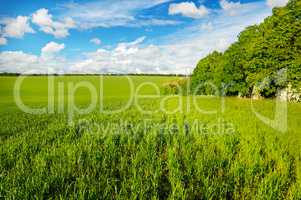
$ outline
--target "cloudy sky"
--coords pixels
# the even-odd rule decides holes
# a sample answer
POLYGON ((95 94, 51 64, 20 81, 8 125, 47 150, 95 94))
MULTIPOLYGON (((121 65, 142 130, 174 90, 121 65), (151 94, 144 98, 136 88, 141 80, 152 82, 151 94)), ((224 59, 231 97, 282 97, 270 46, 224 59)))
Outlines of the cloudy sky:
POLYGON ((273 7, 282 6, 286 4, 288 0, 191 0, 186 1, 180 0, 92 0, 88 1, 78 0, 1 0, 0 15, 0 72, 35 73, 173 73, 188 74, 192 71, 199 59, 205 56, 213 50, 223 51, 236 39, 238 34, 247 26, 262 22, 265 17, 271 15, 273 7))

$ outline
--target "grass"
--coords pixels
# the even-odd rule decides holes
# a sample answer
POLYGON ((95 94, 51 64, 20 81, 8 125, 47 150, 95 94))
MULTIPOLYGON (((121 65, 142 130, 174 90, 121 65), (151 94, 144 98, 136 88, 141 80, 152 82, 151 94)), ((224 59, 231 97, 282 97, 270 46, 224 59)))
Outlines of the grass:
MULTIPOLYGON (((128 83, 126 77, 104 77, 102 87, 97 76, 69 76, 67 77, 55 77, 55 91, 60 83, 64 83, 63 99, 59 100, 55 94, 54 113, 35 115, 24 113, 15 106, 13 95, 13 88, 17 77, 0 77, 0 196, 9 199, 175 199, 301 199, 300 152, 301 104, 288 103, 288 130, 284 133, 275 130, 258 119, 252 111, 249 99, 225 98, 224 111, 221 105, 221 98, 211 97, 197 97, 196 103, 203 111, 195 109, 192 96, 175 97, 163 100, 166 96, 139 99, 140 107, 153 112, 143 113, 133 104, 122 113, 105 114, 99 109, 102 101, 105 110, 121 108, 130 99, 128 83), (74 113, 72 125, 68 124, 68 106, 70 102, 69 83, 78 83, 83 80, 92 83, 99 92, 103 87, 104 97, 97 96, 97 107, 90 113, 81 115, 74 113), (173 111, 181 101, 183 105, 174 113, 168 114, 159 109, 162 101, 166 110, 173 111), (59 102, 63 102, 64 112, 59 112, 59 102), (203 112, 217 110, 212 115, 203 112)), ((47 105, 47 77, 28 77, 22 86, 21 96, 25 104, 36 108, 47 105)), ((135 90, 146 81, 153 83, 161 88, 162 84, 179 78, 171 77, 132 77, 135 90)), ((254 101, 254 109, 265 116, 272 117, 275 110, 275 100, 254 101)), ((81 88, 74 93, 76 106, 85 107, 92 99, 88 89, 81 88)), ((152 86, 146 85, 135 94, 142 95, 157 94, 152 86)))

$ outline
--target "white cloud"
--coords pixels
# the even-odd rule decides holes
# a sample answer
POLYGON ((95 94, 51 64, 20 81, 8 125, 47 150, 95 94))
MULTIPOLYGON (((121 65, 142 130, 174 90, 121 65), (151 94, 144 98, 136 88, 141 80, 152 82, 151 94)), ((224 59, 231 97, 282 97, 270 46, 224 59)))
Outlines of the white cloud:
POLYGON ((97 44, 95 45, 100 45, 101 44, 101 40, 98 38, 93 38, 89 41, 92 43, 97 44))
POLYGON ((65 48, 65 45, 63 44, 59 44, 54 42, 50 42, 46 44, 41 50, 42 55, 49 56, 59 52, 65 48))
POLYGON ((127 42, 119 43, 113 50, 99 49, 94 52, 86 53, 86 59, 80 61, 74 64, 68 71, 80 73, 84 71, 88 73, 127 73, 131 72, 133 73, 137 72, 137 68, 145 72, 153 72, 154 68, 153 67, 154 64, 158 65, 160 61, 158 58, 158 53, 160 53, 158 47, 152 45, 142 48, 140 47, 144 41, 146 37, 140 37, 135 40, 131 42, 127 42), (149 59, 152 57, 157 59, 149 59))
POLYGON ((124 0, 115 2, 111 0, 103 0, 101 1, 95 1, 84 3, 68 3, 61 6, 61 8, 64 12, 64 16, 72 17, 77 23, 81 29, 88 29, 98 27, 113 27, 117 26, 136 27, 155 25, 157 26, 170 25, 174 25, 179 23, 178 21, 158 18, 143 16, 139 16, 139 10, 147 9, 160 4, 168 2, 172 0, 124 0))
POLYGON ((148 73, 176 73, 187 74, 191 73, 198 61, 214 50, 223 51, 227 49, 236 39, 237 35, 247 26, 262 22, 263 19, 271 14, 271 10, 267 7, 261 7, 265 4, 263 2, 246 4, 235 16, 231 16, 231 20, 229 20, 229 15, 225 11, 220 12, 218 16, 207 23, 201 22, 194 24, 190 27, 172 34, 163 39, 167 44, 155 45, 146 45, 142 43, 145 38, 141 38, 129 43, 121 43, 111 50, 106 49, 102 49, 86 54, 86 58, 75 63, 69 70, 71 72, 76 72, 80 73, 84 72, 95 73, 135 73, 139 72, 148 73), (210 30, 210 34, 203 30, 210 30))
POLYGON ((267 5, 273 8, 276 7, 281 7, 285 6, 288 2, 290 0, 267 0, 267 5))
POLYGON ((65 67, 69 65, 67 60, 63 58, 55 55, 55 53, 63 49, 64 45, 58 45, 50 42, 42 48, 40 56, 34 55, 29 53, 25 53, 22 51, 6 51, 0 52, 0 72, 22 73, 26 74, 35 73, 61 73, 65 72, 65 67))
POLYGON ((221 50, 225 48, 225 45, 229 45, 230 41, 224 39, 214 41, 207 38, 196 40, 187 40, 172 44, 160 45, 143 45, 144 37, 141 37, 132 42, 118 44, 113 50, 99 49, 97 51, 86 54, 86 59, 80 61, 74 64, 69 70, 70 72, 79 73, 85 72, 90 73, 137 73, 141 72, 146 73, 158 73, 167 74, 171 73, 186 74, 190 74, 196 63, 202 56, 209 52, 203 52, 203 46, 210 45, 217 47, 221 50))
POLYGON ((28 69, 38 67, 36 64, 38 60, 38 57, 34 55, 30 54, 26 54, 21 51, 3 51, 5 52, 0 52, 0 68, 1 72, 10 72, 14 73, 23 72, 28 69))
POLYGON ((140 46, 141 38, 129 43, 122 43, 118 44, 116 48, 112 49, 113 50, 99 49, 94 52, 88 53, 86 59, 79 62, 74 65, 69 69, 71 72, 80 73, 84 71, 88 73, 134 73, 139 71, 139 70, 145 73, 154 73, 158 72, 155 67, 159 66, 162 61, 161 55, 161 51, 159 47, 154 45, 150 45, 142 48, 140 46), (154 57, 156 59, 150 59, 154 57))
POLYGON ((4 45, 8 43, 7 42, 6 38, 2 37, 0 37, 0 45, 4 45))
POLYGON ((199 8, 192 2, 182 2, 182 3, 175 4, 177 3, 170 4, 169 9, 168 11, 169 15, 175 15, 180 14, 186 17, 197 19, 201 18, 209 14, 209 10, 204 6, 202 4, 199 8))
POLYGON ((184 29, 158 39, 162 42, 156 45, 150 44, 150 41, 145 42, 146 37, 141 37, 131 42, 126 42, 120 43, 113 47, 109 47, 105 49, 99 49, 93 52, 85 52, 84 58, 80 57, 76 59, 67 60, 54 53, 63 49, 62 44, 48 45, 44 47, 40 56, 18 52, 13 57, 13 53, 4 52, 0 53, 0 71, 17 72, 23 72, 27 70, 32 70, 46 73, 53 72, 57 73, 62 71, 68 73, 74 72, 81 73, 134 73, 138 72, 149 73, 191 73, 199 59, 204 57, 214 50, 224 51, 229 45, 235 41, 237 36, 245 27, 258 23, 271 14, 271 9, 266 5, 266 1, 253 3, 243 4, 242 8, 237 11, 236 15, 230 17, 225 10, 217 12, 215 17, 208 22, 201 20, 197 20, 192 24, 184 29), (44 52, 51 52, 52 57, 46 56, 44 52), (49 48, 54 45, 57 48, 49 48), (203 30, 210 30, 210 34, 209 32, 203 30), (57 49, 51 51, 49 49, 57 49))
POLYGON ((225 11, 230 15, 232 15, 230 16, 236 15, 238 10, 241 9, 242 5, 242 4, 239 3, 241 2, 232 2, 225 0, 221 0, 220 3, 221 8, 225 11))
POLYGON ((1 31, 3 36, 6 37, 18 38, 22 38, 23 37, 25 33, 34 33, 34 31, 30 26, 29 22, 29 18, 25 16, 19 16, 15 18, 9 18, 3 19, 1 23, 4 25, 3 30, 1 31))
POLYGON ((52 19, 52 15, 48 13, 48 10, 44 8, 37 10, 32 16, 32 22, 36 24, 40 27, 40 30, 46 33, 53 35, 57 38, 63 38, 69 35, 69 29, 75 28, 76 26, 74 20, 70 17, 66 17, 61 21, 55 21, 52 19))

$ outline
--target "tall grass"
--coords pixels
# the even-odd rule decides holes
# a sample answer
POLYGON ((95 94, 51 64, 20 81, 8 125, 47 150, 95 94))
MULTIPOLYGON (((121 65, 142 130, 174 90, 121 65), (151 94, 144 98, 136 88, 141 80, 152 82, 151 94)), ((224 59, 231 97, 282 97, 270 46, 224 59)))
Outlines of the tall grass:
MULTIPOLYGON (((218 112, 212 115, 201 113, 192 108, 188 111, 182 111, 168 115, 160 112, 155 114, 142 114, 134 106, 122 113, 107 115, 96 111, 87 115, 75 116, 74 124, 70 127, 66 114, 56 113, 52 114, 34 115, 23 113, 12 107, 2 105, 2 110, 0 114, 0 196, 9 199, 301 199, 300 152, 301 108, 299 104, 289 104, 288 131, 284 134, 270 128, 255 117, 250 108, 249 100, 244 100, 233 98, 227 98, 225 112, 218 112), (213 126, 220 119, 233 125, 233 131, 219 132, 217 128, 213 126), (201 127, 195 128, 195 120, 200 123, 201 127), (146 126, 144 119, 148 119, 146 126)), ((274 101, 257 101, 254 107, 267 116, 272 116, 274 107, 274 101)), ((201 98, 197 101, 203 108, 219 110, 220 98, 201 98)), ((109 108, 117 107, 125 100, 117 96, 119 91, 115 91, 117 95, 107 100, 105 105, 109 108)), ((155 109, 160 101, 151 101, 142 101, 141 105, 150 110, 155 109)), ((172 100, 166 104, 170 109, 177 105, 177 100, 172 100)), ((183 97, 185 105, 191 97, 183 97)))

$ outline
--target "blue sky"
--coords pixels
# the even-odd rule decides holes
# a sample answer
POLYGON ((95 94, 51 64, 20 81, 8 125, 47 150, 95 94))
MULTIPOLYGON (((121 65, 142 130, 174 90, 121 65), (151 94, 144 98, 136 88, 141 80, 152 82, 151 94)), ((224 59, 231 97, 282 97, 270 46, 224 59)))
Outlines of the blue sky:
POLYGON ((75 0, 1 0, 0 15, 0 72, 37 73, 173 73, 190 74, 198 60, 214 50, 223 51, 234 41, 239 33, 247 26, 262 22, 264 18, 270 15, 273 7, 286 5, 287 0, 194 0, 187 1, 177 0, 95 0, 88 1, 75 0))

